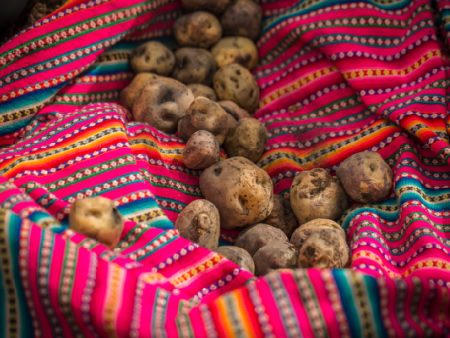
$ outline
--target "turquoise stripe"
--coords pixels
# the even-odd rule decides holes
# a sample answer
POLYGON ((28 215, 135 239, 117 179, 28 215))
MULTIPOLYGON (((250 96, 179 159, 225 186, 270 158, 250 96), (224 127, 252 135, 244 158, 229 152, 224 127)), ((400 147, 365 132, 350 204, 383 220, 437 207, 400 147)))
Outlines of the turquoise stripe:
POLYGON ((388 336, 386 328, 383 324, 383 320, 381 316, 380 294, 378 285, 373 277, 367 276, 363 276, 363 282, 364 282, 369 300, 368 306, 371 306, 371 311, 373 315, 373 320, 372 324, 373 324, 376 330, 376 337, 386 337, 388 336))
POLYGON ((349 327, 351 337, 362 337, 361 323, 359 319, 359 314, 356 307, 352 290, 352 286, 350 285, 349 278, 350 275, 343 270, 331 270, 337 286, 340 295, 341 301, 342 306, 346 315, 347 323, 349 327))

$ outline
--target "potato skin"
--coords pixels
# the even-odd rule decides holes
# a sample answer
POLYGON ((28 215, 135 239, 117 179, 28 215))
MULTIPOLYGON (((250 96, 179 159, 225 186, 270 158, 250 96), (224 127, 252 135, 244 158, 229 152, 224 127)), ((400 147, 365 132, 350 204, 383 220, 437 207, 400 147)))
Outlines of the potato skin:
POLYGON ((217 97, 215 92, 214 89, 205 85, 197 83, 193 83, 188 85, 188 88, 190 88, 195 98, 202 96, 207 98, 211 100, 212 101, 217 101, 217 97))
POLYGON ((256 251, 272 242, 288 242, 288 237, 279 229, 264 223, 260 223, 249 227, 241 232, 235 241, 235 245, 246 250, 253 256, 256 252, 256 251))
POLYGON ((349 248, 346 242, 346 234, 339 224, 331 220, 325 219, 315 219, 300 226, 293 234, 290 241, 299 251, 298 262, 298 267, 305 268, 311 267, 324 268, 341 268, 346 267, 349 261, 349 248))
POLYGON ((182 6, 187 10, 192 11, 201 10, 205 10, 215 14, 220 14, 227 8, 231 1, 232 0, 181 0, 182 6))
POLYGON ((215 250, 216 252, 230 260, 252 273, 256 272, 255 271, 255 267, 253 259, 251 255, 245 250, 241 248, 234 246, 221 246, 215 250))
POLYGON ((262 11, 261 7, 253 1, 245 0, 238 0, 226 9, 221 18, 221 22, 223 29, 225 35, 232 36, 241 36, 249 38, 253 40, 257 39, 261 31, 262 11))
POLYGON ((203 48, 208 48, 220 40, 222 33, 222 28, 218 19, 213 14, 203 11, 199 11, 184 15, 177 19, 174 25, 174 35, 178 43, 182 46, 189 46, 203 48))
POLYGON ((234 37, 227 37, 222 39, 212 47, 211 52, 216 63, 219 68, 227 65, 236 63, 250 70, 252 70, 257 64, 259 59, 257 47, 253 41, 245 37, 236 36, 234 37))
POLYGON ((237 126, 231 130, 225 140, 224 145, 225 150, 229 156, 240 156, 245 157, 256 163, 260 158, 263 153, 266 141, 267 141, 267 131, 263 124, 261 124, 256 118, 243 118, 238 121, 237 126))
POLYGON ((298 173, 291 186, 290 195, 290 200, 292 209, 298 220, 299 224, 305 223, 313 219, 320 218, 337 219, 348 206, 348 202, 347 197, 339 182, 335 177, 331 176, 327 170, 322 168, 316 168, 311 170, 298 173))
POLYGON ((212 82, 212 78, 216 70, 216 63, 211 53, 207 50, 199 48, 184 47, 177 50, 175 52, 176 63, 172 75, 172 77, 183 83, 188 84, 199 83, 208 85, 212 82))
POLYGON ((130 61, 131 67, 135 73, 145 72, 149 72, 165 76, 170 74, 175 64, 175 58, 173 52, 163 44, 157 41, 149 41, 138 46, 133 52, 130 61))
POLYGON ((216 205, 221 215, 221 223, 223 228, 232 229, 242 227, 259 222, 266 218, 272 210, 273 206, 272 196, 273 192, 273 184, 268 174, 263 170, 247 159, 242 157, 233 157, 228 159, 221 161, 204 170, 200 177, 200 189, 204 197, 216 205))
POLYGON ((257 108, 259 103, 259 98, 260 92, 259 87, 255 79, 249 70, 238 64, 234 63, 220 68, 215 74, 213 78, 213 84, 217 95, 220 100, 231 100, 252 114, 257 108))
POLYGON ((185 166, 191 169, 204 169, 210 166, 219 161, 220 155, 220 147, 218 143, 213 134, 204 130, 200 130, 191 135, 191 136, 187 142, 185 148, 183 152, 183 162, 185 166))
POLYGON ((223 143, 231 128, 235 126, 236 122, 221 108, 219 104, 204 97, 196 97, 187 110, 186 115, 178 122, 178 132, 180 137, 184 140, 188 139, 194 133, 199 130, 206 130, 213 134, 220 145, 223 143))
POLYGON ((214 249, 218 247, 220 232, 220 218, 218 210, 213 204, 208 201, 203 199, 199 199, 192 202, 186 206, 178 216, 175 225, 181 236, 209 249, 214 249))
POLYGON ((342 162, 335 172, 341 181, 343 187, 349 196, 355 201, 362 203, 373 203, 381 201, 388 196, 392 188, 393 182, 393 175, 392 170, 379 154, 375 152, 365 151, 366 152, 357 153, 351 156, 342 162))
POLYGON ((237 121, 238 121, 243 118, 250 117, 252 116, 244 109, 238 106, 235 102, 229 100, 225 100, 223 101, 219 101, 218 104, 229 114, 237 121))
POLYGON ((155 80, 158 76, 155 74, 143 72, 135 75, 134 77, 128 86, 121 91, 120 96, 120 101, 126 108, 131 109, 137 97, 139 96, 146 84, 152 80, 155 80))
POLYGON ((295 247, 288 242, 279 242, 277 243, 271 243, 261 248, 254 254, 253 258, 255 265, 255 271, 257 276, 261 276, 269 273, 274 270, 289 268, 295 268, 297 260, 297 251, 295 247))
POLYGON ((273 208, 271 214, 263 222, 277 228, 281 230, 289 237, 291 236, 294 230, 298 227, 298 223, 296 218, 291 208, 289 201, 277 194, 273 194, 273 208))
POLYGON ((123 218, 114 206, 114 202, 112 200, 99 196, 96 197, 80 199, 76 200, 70 209, 69 218, 69 227, 73 230, 92 238, 112 248, 116 247, 120 239, 124 224, 123 218))
POLYGON ((135 100, 132 109, 133 116, 136 121, 148 123, 158 129, 167 133, 173 133, 177 128, 178 120, 184 116, 188 108, 193 101, 194 97, 190 89, 180 82, 170 78, 160 76, 147 82, 139 95, 135 100))

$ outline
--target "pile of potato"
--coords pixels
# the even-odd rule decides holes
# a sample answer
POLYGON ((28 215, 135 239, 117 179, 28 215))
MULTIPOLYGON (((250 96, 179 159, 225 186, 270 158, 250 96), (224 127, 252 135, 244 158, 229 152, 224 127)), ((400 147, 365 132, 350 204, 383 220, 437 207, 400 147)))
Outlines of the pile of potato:
MULTIPOLYGON (((259 104, 259 88, 251 72, 258 62, 258 54, 254 41, 260 33, 262 11, 257 2, 250 0, 181 0, 186 12, 174 24, 174 36, 180 48, 173 51, 158 41, 143 43, 131 54, 130 65, 136 74, 129 86, 121 92, 121 101, 132 113, 135 120, 147 123, 166 133, 175 133, 186 142, 182 160, 189 169, 203 170, 199 182, 204 199, 193 201, 178 216, 175 225, 181 236, 217 252, 257 275, 263 275, 273 270, 298 267, 341 268, 349 264, 349 251, 344 230, 336 221, 348 207, 350 199, 362 203, 380 202, 392 189, 392 171, 378 153, 366 152, 358 153, 343 161, 333 177, 326 169, 318 168, 298 173, 291 186, 289 200, 273 193, 273 185, 270 176, 255 164, 262 155, 267 139, 267 130, 257 119, 251 117, 259 104), (221 228, 241 230, 233 246, 218 247, 221 228), (219 159, 221 145, 229 157, 224 160, 219 159)), ((75 203, 71 211, 71 227, 112 247, 118 242, 123 223, 112 204, 102 200, 91 199, 86 204, 75 203)))

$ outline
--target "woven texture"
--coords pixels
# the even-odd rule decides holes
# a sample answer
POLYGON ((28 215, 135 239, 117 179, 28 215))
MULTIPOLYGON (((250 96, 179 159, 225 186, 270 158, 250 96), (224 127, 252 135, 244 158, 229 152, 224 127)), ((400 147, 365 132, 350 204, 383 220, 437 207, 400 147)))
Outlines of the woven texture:
MULTIPOLYGON (((176 136, 164 134, 147 125, 133 122, 128 111, 118 104, 118 94, 133 78, 127 64, 131 50, 144 40, 159 39, 170 44, 172 22, 180 13, 178 2, 165 0, 74 0, 0 46, 0 264, 0 337, 275 337, 363 337, 450 336, 450 112, 449 85, 450 5, 448 1, 325 1, 263 0, 264 28, 258 43, 261 62, 254 72, 261 89, 261 104, 256 116, 269 130, 269 140, 259 164, 272 176, 276 192, 287 197, 294 173, 316 167, 334 168, 349 155, 366 149, 379 152, 393 169, 395 187, 389 199, 377 205, 354 205, 341 219, 351 247, 351 268, 343 270, 302 269, 275 273, 258 279, 229 261, 178 236, 171 223, 187 203, 199 197, 198 172, 185 168, 180 160, 184 145, 176 136), (113 251, 66 228, 69 206, 75 199, 98 195, 114 199, 127 221, 118 248, 113 251)), ((222 239, 231 242, 236 233, 225 232, 222 239)))

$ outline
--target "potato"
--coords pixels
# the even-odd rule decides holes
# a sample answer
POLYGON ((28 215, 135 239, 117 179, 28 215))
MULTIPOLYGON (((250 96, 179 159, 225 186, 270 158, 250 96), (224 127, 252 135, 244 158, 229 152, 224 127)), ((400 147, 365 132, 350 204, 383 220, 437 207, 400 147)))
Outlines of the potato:
POLYGON ((274 242, 262 247, 254 254, 253 258, 255 265, 255 271, 258 276, 264 275, 274 270, 281 269, 292 268, 296 268, 297 256, 297 251, 295 247, 288 242, 274 242))
POLYGON ((238 106, 235 102, 229 100, 225 100, 223 101, 219 101, 218 104, 229 114, 236 120, 238 121, 243 118, 250 117, 252 116, 245 110, 238 106))
POLYGON ((274 206, 270 215, 262 222, 268 224, 281 230, 289 237, 291 236, 293 232, 298 226, 297 220, 290 206, 289 201, 285 199, 281 196, 277 194, 273 194, 273 204, 274 206))
POLYGON ((351 156, 342 162, 337 169, 336 173, 340 180, 344 189, 353 200, 362 203, 374 203, 382 200, 389 195, 393 184, 393 173, 389 166, 378 153, 366 151, 351 156))
POLYGON ((207 98, 211 100, 212 101, 217 101, 217 97, 215 92, 212 88, 202 84, 194 83, 196 84, 189 84, 188 86, 191 90, 192 91, 195 98, 202 96, 207 98))
POLYGON ((200 10, 205 10, 215 14, 220 14, 227 8, 231 1, 232 0, 181 0, 182 6, 186 9, 191 11, 200 10))
POLYGON ((252 273, 256 272, 255 271, 255 267, 253 259, 249 253, 245 250, 241 248, 234 246, 221 246, 215 250, 216 252, 237 264, 238 265, 252 273))
POLYGON ((298 263, 298 267, 306 268, 310 267, 325 268, 342 268, 347 266, 349 259, 349 248, 346 242, 346 234, 339 224, 331 220, 318 218, 308 222, 300 226, 293 234, 290 241, 299 250, 298 263))
POLYGON ((170 78, 159 76, 149 81, 135 100, 132 109, 132 113, 136 121, 148 123, 158 129, 168 133, 173 133, 177 127, 179 119, 185 115, 188 108, 195 99, 190 89, 180 82, 170 78))
POLYGON ((170 74, 175 64, 175 57, 172 51, 160 42, 156 41, 151 41, 142 44, 135 49, 131 55, 130 64, 135 73, 145 72, 149 72, 165 76, 170 74))
POLYGON ((204 197, 216 205, 220 212, 222 227, 230 229, 239 228, 259 222, 266 218, 272 210, 273 206, 272 193, 273 195, 273 184, 268 174, 263 170, 247 159, 242 157, 234 157, 221 161, 204 170, 200 177, 200 189, 204 197))
POLYGON ((311 170, 298 173, 291 186, 290 195, 290 200, 292 208, 300 225, 316 218, 338 219, 349 204, 345 193, 337 179, 329 174, 328 170, 321 168, 316 168, 311 170))
POLYGON ((116 247, 120 239, 124 224, 122 217, 114 205, 113 201, 103 197, 99 196, 98 197, 79 199, 75 201, 70 210, 69 217, 69 228, 94 239, 112 248, 116 247))
POLYGON ((213 75, 216 71, 216 63, 211 53, 207 50, 199 48, 194 48, 187 47, 178 49, 175 53, 176 60, 175 67, 172 74, 172 77, 186 84, 200 83, 205 84, 211 84, 213 75))
POLYGON ((229 156, 240 156, 245 157, 256 163, 260 158, 263 153, 266 141, 267 141, 267 131, 264 126, 256 118, 243 118, 238 121, 237 126, 230 131, 224 142, 224 148, 229 156))
POLYGON ((218 143, 213 134, 204 130, 200 130, 191 135, 191 136, 187 142, 185 148, 183 152, 183 162, 185 166, 191 169, 204 169, 210 166, 219 161, 220 155, 220 147, 218 143))
POLYGON ((194 133, 199 130, 206 130, 213 134, 220 145, 223 143, 230 130, 236 125, 236 121, 232 118, 221 108, 219 104, 204 97, 196 97, 188 109, 185 116, 179 121, 178 128, 179 136, 184 140, 188 139, 194 133))
POLYGON ((254 68, 258 62, 258 51, 254 42, 248 38, 236 36, 234 37, 227 37, 220 40, 211 50, 212 55, 216 63, 219 68, 223 67, 227 65, 236 63, 250 70, 254 68))
POLYGON ((154 74, 150 73, 140 73, 135 76, 127 87, 123 89, 120 95, 120 101, 126 108, 131 109, 136 99, 141 93, 146 84, 152 80, 155 80, 158 76, 154 74))
POLYGON ((213 83, 216 94, 220 100, 231 100, 252 114, 257 108, 259 103, 259 97, 260 93, 258 85, 255 79, 249 70, 238 64, 230 64, 219 69, 215 74, 213 78, 213 83))
POLYGON ((187 205, 178 216, 175 225, 181 236, 209 249, 214 249, 218 247, 220 232, 220 218, 218 210, 213 204, 208 201, 203 199, 199 199, 192 202, 187 205))
POLYGON ((279 229, 274 227, 267 224, 260 223, 252 226, 246 229, 240 233, 235 242, 235 245, 244 249, 252 255, 254 255, 258 249, 273 242, 288 242, 288 237, 279 229))
POLYGON ((174 25, 174 35, 180 46, 189 46, 203 48, 208 48, 220 40, 222 33, 222 28, 219 21, 213 14, 203 11, 199 11, 192 13, 181 16, 177 19, 174 25))
POLYGON ((221 18, 222 27, 225 35, 232 36, 241 36, 249 38, 253 40, 257 39, 261 31, 262 11, 261 7, 253 1, 245 0, 238 0, 226 9, 221 18))

